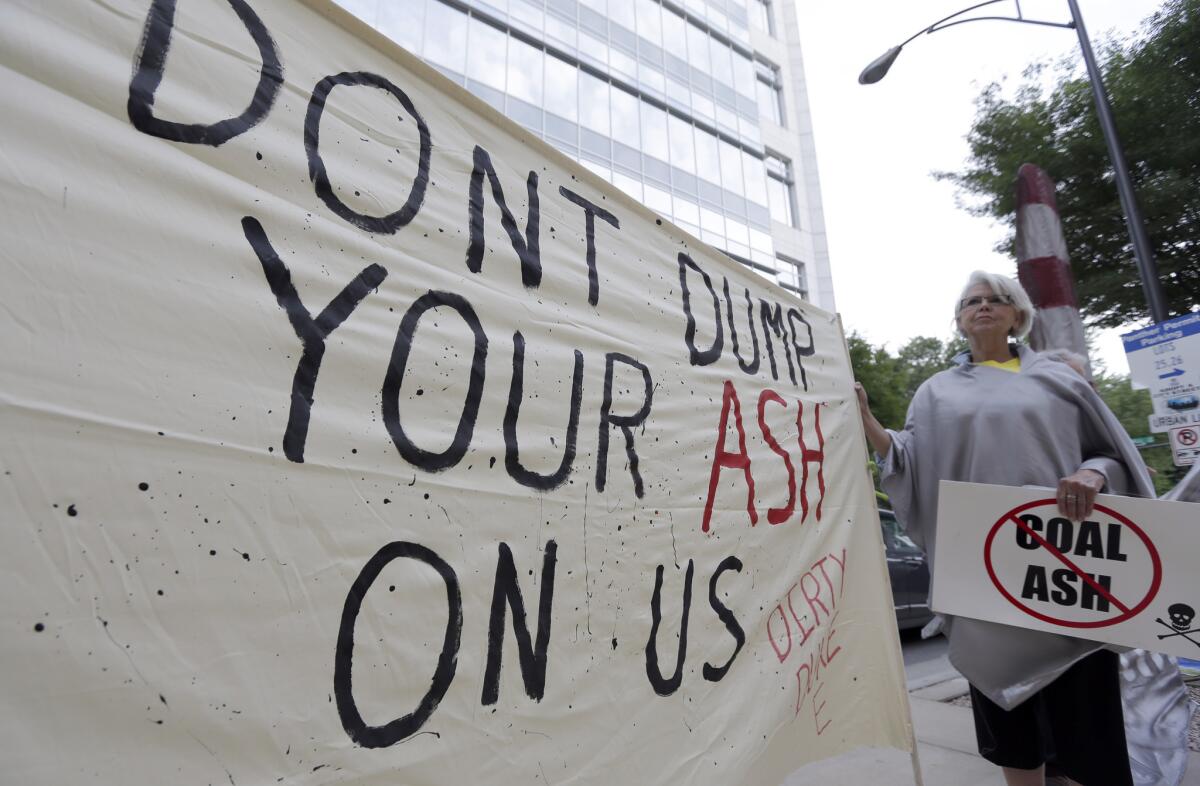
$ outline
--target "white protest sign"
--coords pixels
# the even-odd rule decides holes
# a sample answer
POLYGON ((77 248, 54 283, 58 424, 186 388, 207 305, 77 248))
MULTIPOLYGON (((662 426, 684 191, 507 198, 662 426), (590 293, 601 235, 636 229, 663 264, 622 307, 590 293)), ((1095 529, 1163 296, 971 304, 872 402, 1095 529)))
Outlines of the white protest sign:
MULTIPOLYGON (((1133 383, 1150 389, 1155 415, 1161 417, 1185 415, 1192 412, 1200 413, 1200 313, 1192 313, 1122 335, 1133 383)), ((1152 417, 1151 428, 1156 431, 1164 430, 1156 427, 1152 417)))
POLYGON ((777 783, 802 764, 864 745, 911 747, 904 676, 848 358, 837 317, 809 306, 667 223, 329 3, 282 0, 118 0, 84 3, 6 2, 0 27, 0 224, 0 342, 0 578, 4 712, 0 749, 7 779, 18 784, 115 783, 777 783))
POLYGON ((1071 521, 1058 515, 1054 489, 1028 489, 942 481, 939 488, 938 554, 933 581, 933 607, 940 612, 1190 657, 1200 656, 1200 621, 1192 622, 1200 603, 1200 576, 1193 566, 1200 541, 1195 504, 1099 495, 1093 514, 1084 521, 1071 521))

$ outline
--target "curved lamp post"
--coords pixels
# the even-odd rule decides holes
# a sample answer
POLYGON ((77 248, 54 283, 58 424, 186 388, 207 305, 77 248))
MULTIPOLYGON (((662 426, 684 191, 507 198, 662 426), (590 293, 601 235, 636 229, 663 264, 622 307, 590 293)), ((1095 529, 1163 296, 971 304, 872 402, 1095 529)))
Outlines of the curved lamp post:
POLYGON ((1023 16, 1019 0, 1010 0, 1016 5, 1016 16, 978 16, 960 19, 963 15, 980 8, 1009 0, 987 0, 954 13, 922 29, 898 45, 891 48, 864 69, 858 78, 859 84, 874 84, 885 76, 905 45, 922 35, 936 32, 964 23, 980 21, 1006 21, 1072 29, 1077 32, 1102 131, 1114 169, 1117 187, 1145 296, 1153 321, 1162 323, 1168 316, 1152 249, 1146 234, 1108 98, 1076 0, 1067 0, 1073 21, 1064 23, 1030 19, 1023 16))

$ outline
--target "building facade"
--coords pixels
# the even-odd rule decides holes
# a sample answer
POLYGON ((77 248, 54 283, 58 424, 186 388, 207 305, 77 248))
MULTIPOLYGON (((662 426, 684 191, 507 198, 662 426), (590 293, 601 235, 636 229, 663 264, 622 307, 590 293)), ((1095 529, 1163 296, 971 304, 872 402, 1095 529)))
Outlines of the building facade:
POLYGON ((794 0, 339 0, 341 5, 514 120, 661 215, 814 304, 835 310, 794 0))

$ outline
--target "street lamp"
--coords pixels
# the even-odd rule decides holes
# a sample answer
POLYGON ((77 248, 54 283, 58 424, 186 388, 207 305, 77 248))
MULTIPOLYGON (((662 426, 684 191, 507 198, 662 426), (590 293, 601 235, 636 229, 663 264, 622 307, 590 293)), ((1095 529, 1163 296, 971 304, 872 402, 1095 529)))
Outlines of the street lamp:
POLYGON ((977 16, 964 19, 957 18, 974 10, 1008 0, 987 0, 954 13, 924 28, 897 46, 891 48, 864 69, 858 78, 859 84, 874 84, 885 76, 905 45, 922 35, 936 32, 961 24, 978 21, 1005 21, 1073 29, 1077 32, 1100 124, 1114 169, 1118 191, 1144 292, 1153 321, 1157 323, 1167 320, 1167 310, 1152 249, 1146 234, 1113 117, 1111 107, 1076 0, 1067 0, 1072 18, 1072 22, 1064 23, 1030 19, 1021 14, 1020 0, 1011 0, 1016 6, 1016 16, 977 16))

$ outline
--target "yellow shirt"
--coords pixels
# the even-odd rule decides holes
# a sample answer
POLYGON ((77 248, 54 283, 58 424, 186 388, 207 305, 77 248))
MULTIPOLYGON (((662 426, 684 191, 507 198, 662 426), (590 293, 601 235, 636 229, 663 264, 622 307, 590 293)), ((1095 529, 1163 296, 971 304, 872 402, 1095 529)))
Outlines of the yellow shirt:
POLYGON ((1014 357, 1009 360, 1002 362, 987 360, 976 365, 993 367, 1014 373, 1019 373, 1020 369, 1020 358, 1014 357))

